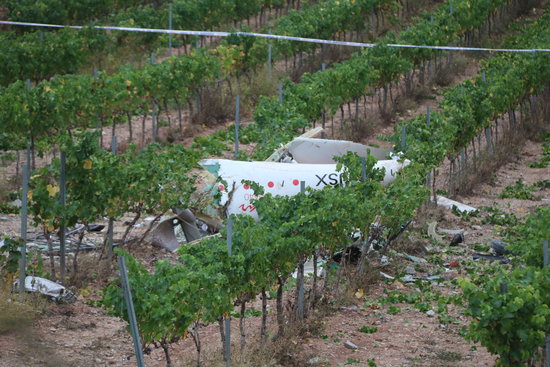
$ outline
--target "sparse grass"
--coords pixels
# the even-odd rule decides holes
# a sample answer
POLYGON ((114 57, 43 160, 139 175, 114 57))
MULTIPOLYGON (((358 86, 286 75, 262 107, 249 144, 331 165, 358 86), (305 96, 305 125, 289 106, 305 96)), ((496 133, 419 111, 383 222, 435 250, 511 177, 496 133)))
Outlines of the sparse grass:
POLYGON ((16 156, 14 153, 6 152, 0 152, 0 167, 4 167, 10 164, 14 161, 16 160, 16 156))
POLYGON ((532 168, 545 168, 549 167, 550 163, 550 134, 548 134, 548 135, 544 137, 545 143, 544 141, 543 148, 543 154, 538 161, 530 162, 527 165, 532 168))
POLYGON ((0 334, 8 334, 21 332, 30 325, 35 318, 44 310, 47 304, 47 300, 39 295, 35 294, 11 294, 1 289, 6 289, 5 284, 0 284, 0 311, 0 334))
POLYGON ((398 307, 394 305, 390 305, 387 310, 387 313, 391 315, 395 315, 401 312, 401 309, 398 307))
POLYGON ((541 190, 549 189, 550 187, 550 180, 546 179, 545 180, 541 180, 534 183, 533 186, 541 190))
POLYGON ((519 179, 512 184, 505 187, 499 196, 501 198, 512 198, 524 200, 534 200, 535 198, 533 192, 535 187, 525 185, 521 179, 519 179))
MULTIPOLYGON (((343 136, 344 139, 353 141, 358 142, 362 139, 366 137, 371 135, 374 131, 376 126, 380 125, 381 123, 380 117, 374 114, 369 113, 366 118, 364 116, 348 118, 342 122, 344 131, 343 136)), ((361 115, 361 111, 359 114, 361 115)))
POLYGON ((494 179, 493 174, 502 166, 510 162, 510 158, 518 154, 519 150, 526 138, 530 138, 534 133, 530 127, 523 130, 517 130, 514 135, 508 134, 499 138, 499 143, 495 145, 493 154, 489 155, 483 146, 481 151, 477 150, 477 162, 475 166, 470 159, 468 170, 463 181, 458 188, 455 183, 454 191, 450 195, 459 194, 468 194, 478 183, 487 182, 490 186, 494 179))
POLYGON ((462 356, 460 353, 452 351, 445 350, 441 350, 437 352, 436 357, 438 359, 449 362, 454 362, 462 360, 462 356))
MULTIPOLYGON (((315 324, 317 320, 321 321, 324 316, 315 312, 315 314, 310 315, 306 323, 295 323, 287 324, 284 335, 276 338, 268 337, 265 344, 261 344, 258 335, 249 334, 247 337, 248 345, 243 351, 238 348, 232 348, 232 365, 242 367, 274 366, 281 365, 292 367, 304 366, 308 365, 308 361, 315 356, 298 353, 300 347, 299 338, 304 335, 312 335, 304 327, 311 328, 311 324, 315 324)), ((221 351, 219 347, 215 347, 204 350, 202 356, 203 366, 218 367, 224 366, 221 356, 221 351)), ((192 361, 194 358, 187 358, 187 361, 182 363, 181 366, 196 367, 196 361, 192 361)), ((249 328, 248 332, 253 332, 249 328)))
POLYGON ((399 94, 395 99, 393 106, 396 114, 399 115, 405 114, 407 111, 411 111, 417 108, 418 104, 417 102, 412 96, 408 95, 399 94))
POLYGON ((410 255, 419 256, 427 255, 427 251, 425 245, 422 241, 413 239, 408 236, 404 235, 400 238, 392 245, 393 249, 398 252, 405 253, 410 255))
POLYGON ((481 208, 488 214, 482 219, 482 224, 498 225, 505 226, 512 226, 518 223, 518 217, 512 213, 507 213, 503 211, 494 204, 492 207, 485 207, 481 208))
POLYGON ((469 59, 465 56, 459 53, 452 54, 452 59, 450 63, 446 63, 441 67, 437 71, 434 77, 434 84, 440 87, 445 87, 450 85, 453 81, 453 76, 463 73, 472 60, 469 59))
POLYGON ((11 208, 9 211, 7 202, 15 199, 16 193, 14 192, 18 189, 16 180, 18 179, 17 177, 11 178, 3 171, 6 170, 2 167, 0 167, 0 205, 4 205, 0 210, 5 210, 0 212, 7 213, 12 213, 11 208))
POLYGON ((212 127, 224 123, 229 117, 234 117, 235 101, 228 101, 224 89, 221 84, 220 86, 203 89, 200 95, 200 101, 201 107, 200 111, 192 116, 192 123, 212 127))
MULTIPOLYGON (((278 94, 278 85, 280 78, 284 77, 284 75, 280 75, 273 70, 271 78, 268 73, 267 68, 263 68, 254 74, 250 79, 250 83, 240 83, 240 90, 236 92, 241 96, 242 105, 241 108, 241 112, 249 116, 255 105, 259 103, 260 96, 266 96, 278 94)), ((233 113, 235 109, 235 99, 230 104, 233 113)))
POLYGON ((378 331, 378 328, 375 326, 371 326, 365 325, 361 327, 357 330, 363 333, 370 334, 374 333, 378 331))
MULTIPOLYGON (((357 274, 359 273, 354 271, 349 277, 348 281, 350 285, 350 288, 354 290, 361 289, 367 290, 376 283, 379 278, 380 278, 379 269, 373 266, 366 266, 364 269, 362 274, 357 274)), ((356 299, 352 299, 352 303, 356 301, 356 299)))
POLYGON ((20 212, 20 208, 5 202, 0 202, 0 213, 3 214, 17 214, 20 212))
POLYGON ((78 256, 78 267, 76 273, 74 271, 72 258, 68 264, 72 267, 69 280, 69 285, 78 288, 85 288, 89 283, 103 280, 107 280, 112 273, 107 259, 103 259, 102 261, 98 262, 97 256, 92 253, 81 252, 78 256))

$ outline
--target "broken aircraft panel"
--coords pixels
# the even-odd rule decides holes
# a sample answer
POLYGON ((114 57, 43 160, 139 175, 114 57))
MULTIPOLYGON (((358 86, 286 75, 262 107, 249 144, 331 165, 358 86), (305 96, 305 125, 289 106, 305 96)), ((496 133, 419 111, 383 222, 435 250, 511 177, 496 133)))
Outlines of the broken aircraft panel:
MULTIPOLYGON (((400 162, 396 159, 388 159, 393 150, 374 147, 348 141, 312 138, 320 133, 323 129, 317 128, 309 131, 276 150, 266 161, 254 162, 236 161, 224 159, 205 159, 198 163, 206 170, 200 174, 205 190, 212 195, 220 192, 221 198, 216 204, 218 209, 225 208, 225 213, 209 208, 207 217, 219 227, 223 220, 214 220, 232 214, 248 214, 257 219, 258 215, 252 201, 257 198, 250 186, 242 182, 247 181, 255 182, 264 187, 264 192, 276 195, 295 195, 300 192, 300 182, 305 180, 305 186, 315 189, 321 189, 326 186, 335 186, 343 183, 342 174, 336 170, 335 156, 341 156, 349 152, 355 153, 364 158, 369 152, 378 159, 375 168, 385 168, 383 184, 387 185, 394 180, 398 172, 411 162, 407 161, 400 162)), ((154 243, 171 251, 175 251, 179 245, 173 230, 176 219, 182 220, 176 216, 161 223, 153 232, 154 243)), ((195 232, 186 239, 188 243, 196 239, 195 232)), ((194 219, 184 221, 186 225, 192 224, 194 219)), ((202 213, 194 213, 202 220, 202 213)))
MULTIPOLYGON (((273 162, 248 162, 219 159, 207 159, 199 162, 208 172, 212 173, 221 193, 220 205, 226 208, 226 214, 248 214, 258 218, 252 200, 257 199, 251 187, 241 181, 246 180, 255 182, 264 188, 264 192, 282 196, 287 195, 292 196, 300 192, 300 181, 305 181, 305 186, 315 189, 321 189, 326 186, 335 186, 343 183, 342 172, 337 172, 337 164, 293 164, 273 162)), ((386 185, 393 181, 400 170, 410 162, 401 162, 394 160, 380 160, 375 164, 375 168, 384 168, 386 173, 382 183, 386 185)))

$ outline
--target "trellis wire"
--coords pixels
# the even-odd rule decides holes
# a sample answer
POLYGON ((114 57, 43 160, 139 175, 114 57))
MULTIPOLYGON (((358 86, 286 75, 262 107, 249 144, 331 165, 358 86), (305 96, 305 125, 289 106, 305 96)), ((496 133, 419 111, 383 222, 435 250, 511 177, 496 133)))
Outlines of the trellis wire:
MULTIPOLYGON (((159 33, 181 35, 189 35, 219 37, 226 37, 234 35, 241 36, 248 36, 264 38, 312 43, 336 45, 353 47, 370 48, 374 47, 378 44, 373 43, 351 42, 319 39, 313 38, 297 37, 258 33, 252 32, 223 32, 201 31, 178 30, 143 28, 102 26, 91 26, 95 29, 112 30, 131 32, 154 33, 159 33)), ((415 48, 439 50, 454 51, 465 51, 506 52, 518 52, 525 53, 550 52, 550 49, 520 49, 464 47, 399 44, 385 44, 389 47, 402 48, 415 48)), ((60 25, 40 23, 5 21, 0 21, 0 24, 19 26, 31 26, 36 27, 59 28, 82 29, 84 26, 78 26, 60 25)))

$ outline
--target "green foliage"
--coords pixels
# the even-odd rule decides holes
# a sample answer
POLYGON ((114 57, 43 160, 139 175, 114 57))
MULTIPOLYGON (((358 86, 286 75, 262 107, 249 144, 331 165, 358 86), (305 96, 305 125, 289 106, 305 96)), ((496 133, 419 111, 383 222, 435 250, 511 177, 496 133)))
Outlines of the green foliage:
POLYGON ((0 213, 7 214, 17 214, 20 212, 20 208, 18 207, 5 202, 0 202, 0 213))
MULTIPOLYGON (((430 128, 426 126, 426 116, 422 115, 402 124, 406 129, 406 156, 412 160, 424 162, 428 165, 437 165, 445 155, 454 156, 486 127, 491 125, 494 120, 514 107, 523 99, 541 88, 550 76, 550 67, 544 55, 521 55, 517 54, 505 54, 484 60, 482 64, 481 72, 486 75, 485 80, 479 76, 446 90, 441 105, 441 112, 432 113, 430 128)), ((550 14, 548 12, 533 24, 526 27, 514 38, 523 47, 546 47, 550 42, 550 14)), ((399 143, 400 129, 393 136, 394 142, 399 143)), ((467 14, 474 18, 481 17, 481 12, 467 14)), ((420 54, 425 50, 417 50, 420 54)), ((483 5, 489 5, 486 0, 483 5)), ((472 9, 476 6, 470 3, 472 9)))
MULTIPOLYGON (((232 310, 234 300, 247 294, 256 294, 264 288, 271 288, 278 278, 286 279, 295 268, 297 261, 320 249, 330 252, 345 247, 349 242, 349 231, 356 227, 366 234, 376 215, 389 234, 414 215, 416 209, 428 196, 425 180, 426 172, 454 150, 466 133, 458 124, 449 124, 448 114, 434 115, 433 129, 426 129, 420 117, 411 127, 411 139, 407 143, 407 151, 417 159, 397 175, 396 180, 386 188, 380 185, 380 171, 375 170, 373 158, 366 159, 366 179, 362 180, 360 159, 352 154, 344 157, 340 166, 346 175, 345 185, 309 191, 292 197, 274 197, 268 194, 253 202, 261 220, 257 223, 249 217, 234 216, 233 256, 227 254, 224 230, 221 237, 209 238, 192 247, 180 247, 178 264, 159 262, 151 274, 136 265, 129 275, 145 300, 139 319, 150 324, 153 319, 161 323, 158 334, 143 339, 150 342, 183 335, 181 330, 174 331, 169 322, 175 322, 159 314, 165 302, 178 301, 167 307, 183 327, 193 320, 213 321, 232 310), (160 284, 160 296, 153 286, 143 291, 143 284, 160 284), (429 152, 421 156, 423 149, 429 152), (203 291, 214 288, 215 292, 203 291)), ((435 52, 426 50, 395 50, 382 45, 364 51, 361 55, 324 72, 304 75, 300 84, 285 82, 285 100, 281 105, 276 99, 264 98, 256 110, 254 123, 241 130, 247 141, 259 141, 256 159, 266 155, 276 146, 289 140, 325 110, 336 111, 341 104, 363 94, 368 87, 381 87, 422 61, 434 56, 435 52)), ((465 0, 455 4, 455 16, 449 17, 449 5, 445 4, 436 10, 433 23, 427 16, 397 38, 389 35, 384 41, 394 42, 446 44, 456 37, 483 24, 491 13, 505 2, 498 0, 489 0, 472 3, 465 0)), ((447 303, 455 301, 444 297, 420 283, 423 295, 408 296, 418 310, 424 312, 432 308, 432 302, 437 302, 438 312, 444 315, 447 303)), ((195 142, 198 150, 224 150, 215 140, 231 141, 231 134, 220 133, 214 138, 195 142)), ((106 293, 105 304, 120 315, 120 294, 115 287, 106 293)), ((248 38, 235 38, 222 50, 232 57, 234 48, 249 48, 248 38)), ((130 89, 136 84, 126 78, 120 81, 130 89)), ((476 94, 475 87, 468 94, 484 97, 485 89, 476 94)), ((146 101, 156 93, 148 91, 141 95, 146 101)), ((231 67, 230 63, 218 61, 224 67, 231 67)), ((471 117, 461 116, 466 122, 471 117)))
POLYGON ((0 36, 0 85, 5 86, 16 81, 29 79, 35 81, 46 79, 58 74, 76 73, 88 60, 95 53, 104 49, 108 38, 105 31, 89 28, 76 31, 68 29, 63 29, 56 32, 35 32, 18 35, 13 32, 3 32, 0 36))
POLYGON ((550 240, 550 229, 548 225, 550 222, 550 207, 543 207, 536 210, 534 213, 527 216, 524 223, 518 224, 508 229, 505 237, 506 241, 510 243, 509 250, 517 256, 517 259, 520 263, 531 266, 542 266, 543 262, 543 253, 542 244, 544 240, 550 240))
POLYGON ((543 148, 543 154, 538 161, 528 163, 528 166, 532 168, 545 168, 549 167, 550 163, 550 134, 547 133, 544 139, 543 148))
POLYGON ((6 0, 3 5, 8 9, 8 17, 10 20, 30 22, 57 24, 64 24, 88 20, 116 9, 125 8, 136 5, 143 2, 143 0, 50 0, 46 1, 22 0, 6 0))
MULTIPOLYGON (((350 228, 366 227, 375 218, 373 208, 383 191, 380 182, 382 172, 374 168, 375 158, 369 157, 366 161, 366 179, 362 181, 361 160, 356 154, 343 157, 341 167, 347 179, 346 185, 320 190, 313 190, 291 197, 274 197, 268 193, 254 202, 261 220, 257 222, 249 216, 238 215, 232 217, 233 222, 232 255, 228 256, 226 244, 226 231, 222 229, 222 237, 207 238, 192 246, 183 246, 178 250, 179 263, 157 262, 154 273, 147 272, 134 260, 130 258, 129 275, 133 290, 136 286, 135 298, 139 300, 138 321, 146 325, 143 331, 145 343, 163 342, 183 336, 171 323, 177 322, 182 327, 189 324, 190 320, 210 323, 233 310, 233 301, 251 294, 258 294, 263 288, 270 289, 279 279, 287 279, 295 269, 297 260, 307 257, 314 251, 323 248, 328 253, 348 246, 350 228), (153 336, 148 330, 161 323, 153 336), (165 312, 174 315, 171 319, 164 315, 165 312)), ((107 288, 103 302, 108 309, 122 317, 126 317, 118 285, 114 284, 107 288)))
POLYGON ((545 180, 541 180, 534 183, 533 186, 534 187, 541 189, 539 190, 544 190, 550 188, 550 180, 546 179, 545 180))
POLYGON ((452 213, 457 216, 461 218, 464 221, 470 221, 470 219, 475 217, 479 217, 480 212, 478 210, 470 211, 463 211, 459 210, 457 206, 453 205, 451 209, 452 213))
POLYGON ((88 223, 100 217, 119 218, 125 213, 145 214, 158 216, 174 207, 189 207, 195 179, 188 172, 195 167, 198 153, 179 146, 170 146, 163 148, 156 144, 150 145, 138 153, 133 147, 124 155, 115 155, 99 148, 97 134, 86 132, 72 138, 64 137, 61 148, 66 154, 66 205, 61 205, 59 188, 60 163, 59 159, 53 160, 51 164, 34 172, 30 182, 29 208, 36 225, 41 225, 46 232, 52 232, 61 226, 70 227, 78 223, 88 223))
POLYGON ((467 302, 467 314, 475 319, 469 327, 466 337, 470 340, 479 342, 491 352, 500 356, 499 365, 504 366, 519 365, 536 356, 539 348, 543 346, 545 336, 550 330, 550 299, 549 294, 550 267, 540 268, 543 264, 543 241, 550 238, 548 226, 550 219, 550 208, 543 207, 528 215, 523 223, 517 224, 507 229, 504 239, 511 244, 507 247, 514 256, 514 263, 519 266, 511 269, 500 265, 491 266, 471 274, 473 278, 458 280, 464 292, 464 298, 467 302))
POLYGON ((370 334, 374 333, 378 331, 378 328, 375 326, 371 326, 366 325, 362 326, 357 330, 363 333, 370 334))
POLYGON ((395 315, 401 312, 401 309, 398 307, 394 305, 390 305, 387 310, 387 313, 391 315, 395 315))
POLYGON ((512 198, 524 200, 534 200, 535 198, 533 193, 534 189, 532 186, 525 185, 521 179, 518 179, 514 184, 506 186, 499 196, 501 198, 512 198))
MULTIPOLYGON (((168 21, 168 9, 169 3, 149 0, 87 0, 83 1, 71 0, 66 1, 56 0, 41 1, 25 0, 21 1, 13 0, 6 0, 5 5, 8 11, 8 20, 42 23, 75 25, 89 22, 100 25, 109 25, 126 27, 153 28, 159 29, 166 28, 168 21)), ((173 0, 173 28, 178 29, 214 29, 228 23, 234 23, 256 15, 262 10, 267 10, 287 6, 288 1, 256 0, 226 0, 222 1, 200 0, 173 0)), ((119 46, 129 44, 136 46, 153 45, 161 40, 165 40, 165 36, 151 33, 142 34, 118 32, 110 36, 112 43, 119 46)), ((184 37, 183 43, 191 43, 197 37, 184 37)), ((180 40, 176 38, 173 43, 177 44, 180 40)))
POLYGON ((3 234, 0 238, 4 245, 0 249, 0 274, 5 278, 9 279, 9 277, 14 275, 18 270, 18 266, 21 255, 20 247, 22 246, 23 242, 21 239, 17 239, 3 234))
MULTIPOLYGON (((190 54, 138 69, 128 66, 109 77, 104 76, 97 84, 88 76, 61 75, 76 72, 95 54, 112 46, 140 40, 147 43, 154 42, 159 36, 153 33, 139 34, 118 32, 113 35, 90 27, 78 31, 64 30, 57 32, 35 32, 17 36, 10 32, 0 38, 0 85, 7 85, 18 80, 30 79, 40 83, 36 86, 47 93, 29 93, 22 82, 5 89, 5 101, 9 101, 18 112, 26 115, 28 106, 36 106, 37 110, 55 109, 66 113, 71 119, 61 118, 42 129, 36 129, 35 135, 29 139, 42 138, 53 133, 49 129, 61 130, 72 125, 70 121, 78 115, 79 126, 94 127, 98 125, 98 115, 104 124, 119 124, 122 117, 135 115, 137 111, 161 102, 164 107, 169 99, 177 104, 190 98, 190 92, 216 79, 239 74, 264 63, 268 40, 239 35, 224 39, 221 45, 210 51, 193 50, 190 54), (71 80, 58 91, 59 85, 52 85, 46 80, 54 76, 60 81, 71 80), (95 106, 101 106, 100 111, 95 111, 95 106)), ((293 12, 277 21, 275 33, 305 37, 309 35, 312 27, 329 33, 328 39, 334 32, 363 28, 365 15, 375 11, 390 11, 396 8, 398 2, 394 0, 377 0, 341 1, 331 0, 293 12)), ((173 6, 173 27, 181 29, 213 29, 230 20, 238 21, 258 13, 262 9, 282 7, 287 1, 274 2, 270 0, 227 0, 213 3, 209 0, 175 0, 173 6)), ((95 2, 88 7, 71 0, 68 5, 58 1, 31 5, 27 0, 22 3, 9 1, 10 19, 52 23, 63 23, 82 16, 94 17, 93 8, 101 15, 105 1, 95 2)), ((149 28, 165 28, 167 21, 167 3, 142 5, 134 1, 116 2, 112 6, 131 7, 111 16, 107 22, 114 25, 149 28)), ((286 53, 284 44, 289 43, 291 53, 312 49, 313 44, 284 42, 278 46, 282 54, 286 53)), ((0 109, 0 121, 10 125, 21 124, 21 119, 0 109)), ((20 130, 11 128, 0 129, 20 138, 28 133, 27 129, 20 130)), ((0 137, 0 146, 13 147, 14 142, 2 133, 0 137)), ((186 44, 193 39, 186 37, 186 44)), ((245 130, 243 139, 248 135, 245 130)))
POLYGON ((542 269, 531 267, 521 269, 515 269, 509 273, 503 270, 499 272, 490 278, 484 277, 483 285, 477 285, 466 279, 458 280, 468 304, 467 314, 474 318, 468 330, 467 338, 475 342, 479 342, 491 352, 500 356, 499 365, 503 366, 518 365, 537 355, 537 348, 544 346, 545 335, 550 329, 550 313, 548 293, 550 289, 550 267, 542 269), (501 292, 501 283, 507 283, 507 292, 501 292))
POLYGON ((488 213, 482 220, 482 224, 487 224, 505 226, 512 226, 518 223, 518 219, 516 215, 512 213, 508 213, 502 210, 495 204, 490 207, 482 207, 483 212, 484 211, 488 213))
MULTIPOLYGON (((194 304, 183 302, 181 298, 183 292, 194 290, 196 296, 207 292, 200 292, 198 288, 193 288, 193 284, 187 283, 181 275, 188 274, 181 266, 177 267, 171 266, 162 261, 157 263, 154 274, 150 274, 139 262, 123 251, 116 249, 118 254, 125 257, 129 276, 129 283, 132 293, 136 317, 142 342, 146 345, 156 342, 166 343, 175 341, 182 337, 186 336, 187 329, 191 324, 198 310, 193 308, 194 304), (182 270, 181 274, 178 270, 182 270)), ((117 283, 113 283, 104 290, 102 303, 108 310, 112 314, 128 320, 126 304, 123 299, 121 285, 117 283)), ((188 298, 193 294, 184 293, 188 298)))
MULTIPOLYGON (((491 13, 506 2, 499 0, 490 0, 471 3, 465 0, 454 3, 453 17, 449 17, 449 4, 445 3, 437 8, 432 17, 426 16, 398 36, 390 35, 379 41, 380 45, 363 50, 360 55, 323 72, 302 75, 301 84, 286 83, 284 86, 285 96, 282 106, 275 97, 262 99, 255 112, 254 118, 256 123, 247 128, 259 130, 259 153, 256 158, 264 157, 281 143, 287 141, 289 132, 297 129, 308 122, 319 119, 324 111, 336 112, 343 103, 362 96, 370 88, 383 86, 422 62, 437 55, 435 51, 418 49, 399 49, 389 48, 383 45, 389 43, 423 44, 446 45, 457 37, 483 24, 491 13)), ((411 133, 416 132, 419 136, 433 141, 407 139, 407 147, 418 160, 429 167, 436 164, 453 144, 451 138, 459 125, 450 125, 435 114, 434 125, 426 134, 425 116, 417 119, 419 126, 410 129, 411 133)))
POLYGON ((347 358, 347 361, 346 359, 345 365, 351 365, 355 364, 360 363, 360 360, 358 359, 351 358, 347 358))

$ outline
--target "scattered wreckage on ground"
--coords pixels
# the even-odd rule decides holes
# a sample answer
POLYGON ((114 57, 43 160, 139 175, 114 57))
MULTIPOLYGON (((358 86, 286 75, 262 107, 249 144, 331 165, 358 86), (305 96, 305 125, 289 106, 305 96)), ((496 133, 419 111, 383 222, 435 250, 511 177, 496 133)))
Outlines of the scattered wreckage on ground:
MULTIPOLYGON (((385 174, 382 182, 385 186, 394 181, 397 175, 411 161, 399 159, 399 155, 394 153, 392 148, 380 148, 343 140, 334 140, 314 138, 322 133, 321 127, 309 131, 276 150, 266 161, 240 161, 224 159, 205 159, 198 163, 205 169, 200 175, 205 190, 209 191, 212 196, 219 194, 215 207, 208 207, 204 212, 194 213, 188 209, 174 210, 175 215, 163 219, 152 232, 149 239, 152 243, 173 252, 184 243, 193 243, 205 236, 217 233, 223 225, 223 218, 232 214, 245 214, 259 219, 253 201, 258 198, 251 187, 246 182, 254 182, 263 187, 265 193, 290 196, 302 191, 301 182, 305 182, 305 188, 320 189, 326 186, 335 186, 343 183, 342 173, 337 171, 337 164, 334 158, 352 152, 361 157, 371 154, 378 160, 374 168, 384 168, 385 174)), ((437 204, 449 209, 455 208, 466 213, 477 209, 437 195, 437 204)), ((406 223, 399 234, 407 227, 406 223)))

